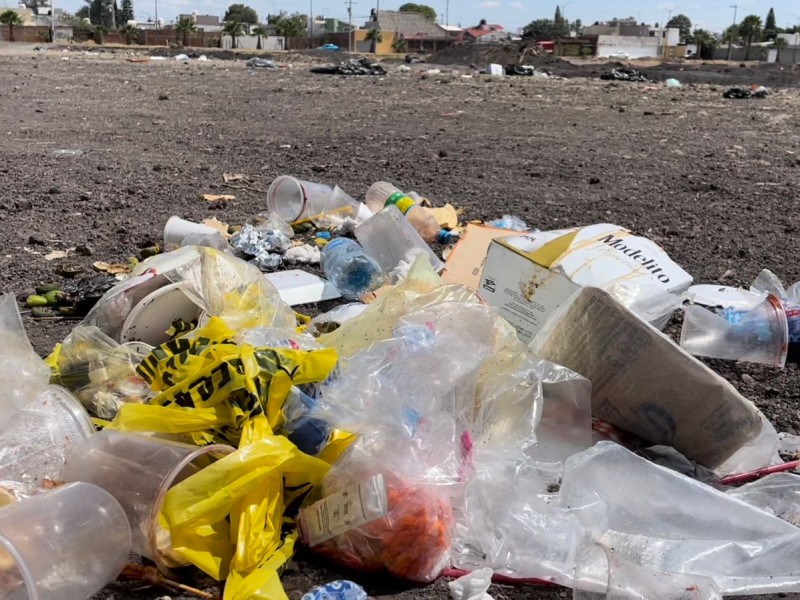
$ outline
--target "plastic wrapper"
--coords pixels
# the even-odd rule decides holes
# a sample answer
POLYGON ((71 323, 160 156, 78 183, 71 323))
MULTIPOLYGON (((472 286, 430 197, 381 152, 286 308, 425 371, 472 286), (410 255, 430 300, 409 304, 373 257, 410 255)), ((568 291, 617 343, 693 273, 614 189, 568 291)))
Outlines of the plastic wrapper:
POLYGON ((325 333, 329 333, 337 329, 346 322, 358 316, 367 309, 367 305, 359 302, 341 305, 325 313, 318 315, 311 320, 307 327, 307 331, 313 335, 320 335, 325 333))
POLYGON ((793 474, 785 473, 770 475, 758 481, 746 484, 740 487, 730 489, 727 493, 731 496, 750 504, 800 528, 800 476, 793 474))
POLYGON ((488 594, 488 590, 491 585, 493 572, 488 568, 478 570, 463 576, 453 581, 448 584, 450 596, 453 600, 493 600, 492 596, 488 594))
POLYGON ((613 549, 621 559, 651 570, 700 575, 712 578, 723 594, 737 595, 800 591, 800 566, 796 559, 800 546, 800 529, 731 495, 649 462, 615 444, 603 442, 567 461, 558 500, 561 507, 570 508, 571 512, 599 544, 613 549), (605 518, 598 519, 597 512, 605 513, 605 518))
POLYGON ((119 340, 124 321, 135 305, 152 292, 171 283, 183 283, 183 291, 193 299, 207 316, 223 317, 229 327, 239 330, 261 326, 270 326, 290 328, 296 325, 294 313, 288 305, 281 300, 279 293, 255 266, 233 256, 210 248, 187 246, 172 252, 152 257, 140 263, 132 273, 130 278, 109 290, 86 317, 84 324, 96 326, 112 339, 119 340))
POLYGON ((387 292, 382 294, 359 316, 349 320, 339 328, 332 332, 321 336, 319 340, 323 346, 334 348, 344 357, 349 357, 375 342, 392 337, 394 329, 402 316, 420 309, 444 302, 459 302, 475 304, 484 304, 476 293, 460 285, 444 285, 425 257, 418 257, 405 280, 387 292))
POLYGON ((54 355, 55 361, 54 380, 75 394, 84 406, 99 418, 112 419, 117 413, 123 403, 144 403, 153 395, 146 381, 137 374, 136 369, 143 357, 132 347, 119 344, 95 327, 78 325, 68 336, 54 355))

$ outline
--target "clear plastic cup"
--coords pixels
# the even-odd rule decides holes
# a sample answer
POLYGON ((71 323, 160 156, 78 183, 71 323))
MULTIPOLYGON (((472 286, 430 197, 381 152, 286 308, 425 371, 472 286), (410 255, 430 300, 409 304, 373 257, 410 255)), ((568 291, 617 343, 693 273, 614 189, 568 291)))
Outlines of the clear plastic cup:
POLYGON ((770 295, 764 301, 748 311, 732 311, 730 317, 736 321, 732 322, 722 316, 697 305, 686 306, 680 341, 680 346, 688 352, 696 356, 761 363, 783 368, 787 358, 789 339, 788 321, 785 309, 777 297, 770 295))
POLYGON ((131 547, 131 531, 123 509, 113 496, 96 486, 86 483, 72 483, 0 509, 0 597, 4 600, 86 600, 116 578, 127 563, 131 547))
POLYGON ((371 217, 374 214, 363 203, 359 202, 350 196, 337 186, 334 187, 331 195, 319 215, 311 215, 307 218, 311 218, 318 227, 331 228, 340 228, 347 218, 352 219, 359 225, 371 217))
POLYGON ((215 229, 205 225, 185 220, 177 216, 172 216, 167 222, 164 229, 164 242, 174 244, 180 245, 187 236, 194 235, 214 235, 220 233, 215 229))
POLYGON ((23 407, 4 416, 0 431, 0 481, 18 483, 31 493, 41 489, 46 480, 61 480, 66 456, 72 447, 93 435, 95 430, 89 415, 79 401, 66 389, 50 384, 39 394, 27 402, 23 407))
POLYGON ((232 453, 234 448, 220 444, 199 447, 142 435, 106 429, 75 447, 67 458, 64 475, 65 481, 86 481, 99 486, 114 496, 122 506, 131 524, 134 551, 156 562, 163 571, 185 565, 169 555, 170 540, 167 533, 158 526, 158 519, 167 491, 173 486, 197 472, 221 456, 232 453))
POLYGON ((435 271, 440 272, 444 267, 443 262, 436 256, 428 245, 396 206, 388 206, 376 214, 356 229, 355 234, 359 242, 371 257, 376 259, 383 271, 389 274, 392 282, 397 282, 404 266, 406 271, 411 266, 418 255, 423 254, 427 256, 435 271))
POLYGON ((651 570, 620 558, 603 546, 596 544, 584 549, 578 556, 573 587, 573 600, 580 600, 718 600, 722 598, 718 588, 713 580, 707 577, 697 575, 651 570))
POLYGON ((267 205, 270 212, 278 215, 289 223, 304 219, 321 213, 333 193, 333 189, 329 186, 323 184, 299 180, 290 176, 280 176, 273 181, 267 193, 267 205))

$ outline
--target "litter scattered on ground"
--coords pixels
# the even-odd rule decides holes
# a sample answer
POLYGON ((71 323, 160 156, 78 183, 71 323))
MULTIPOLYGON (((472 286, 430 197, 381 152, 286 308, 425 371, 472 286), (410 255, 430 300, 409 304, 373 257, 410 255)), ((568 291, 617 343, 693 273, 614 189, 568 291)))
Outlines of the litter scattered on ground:
POLYGON ((635 69, 624 67, 616 68, 601 74, 601 79, 606 80, 621 81, 650 83, 653 81, 643 73, 635 69))
POLYGON ((763 99, 769 96, 769 90, 762 86, 754 86, 751 88, 732 87, 723 93, 723 97, 727 99, 763 99))
MULTIPOLYGON (((488 590, 494 576, 572 587, 580 594, 609 595, 621 587, 648 598, 800 592, 800 486, 797 436, 778 434, 754 404, 689 353, 783 366, 800 344, 800 283, 787 288, 767 270, 748 289, 698 284, 656 244, 612 223, 540 231, 514 214, 462 226, 457 203, 439 202, 384 181, 371 185, 362 202, 335 185, 281 176, 268 188, 265 212, 231 225, 212 218, 199 223, 172 216, 164 226, 164 243, 144 248, 126 264, 96 260, 91 277, 63 262, 59 270, 69 281, 43 284, 24 300, 29 310, 84 317, 44 362, 32 351, 13 296, 0 296, 0 379, 6 415, 0 436, 0 543, 13 550, 8 566, 38 574, 10 582, 18 590, 52 580, 58 597, 88 598, 118 576, 211 598, 172 579, 191 566, 224 585, 225 598, 286 598, 279 575, 301 545, 354 573, 383 573, 419 585, 458 573, 449 590, 455 600, 491 600, 488 590), (682 306, 685 312, 680 346, 660 332, 682 306), (51 548, 63 548, 92 563, 91 577, 51 548), (302 306, 335 301, 311 320, 302 306), (131 550, 149 562, 137 569, 126 564, 131 550)), ((335 581, 308 591, 303 600, 366 600, 369 592, 353 581, 335 581)), ((254 185, 245 174, 225 174, 225 183, 254 185)))
POLYGON ((682 86, 679 80, 671 78, 665 81, 665 84, 667 88, 674 89, 681 88, 682 86))
POLYGON ((280 68, 278 64, 271 60, 264 59, 253 57, 255 58, 248 59, 245 63, 246 67, 256 68, 260 68, 275 69, 280 68))
POLYGON ((336 65, 311 68, 312 73, 320 74, 341 75, 385 75, 389 72, 382 65, 373 62, 367 58, 353 59, 346 62, 336 65))
POLYGON ((505 74, 511 76, 527 76, 531 77, 535 75, 536 70, 535 66, 529 65, 522 65, 510 64, 505 66, 505 74))

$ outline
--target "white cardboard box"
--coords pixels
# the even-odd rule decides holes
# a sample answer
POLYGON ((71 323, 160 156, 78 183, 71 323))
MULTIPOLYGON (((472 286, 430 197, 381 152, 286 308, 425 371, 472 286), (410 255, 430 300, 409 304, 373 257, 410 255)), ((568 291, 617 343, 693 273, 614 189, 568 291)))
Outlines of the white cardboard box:
POLYGON ((480 283, 479 294, 517 329, 520 338, 527 343, 540 330, 551 314, 579 288, 589 286, 605 289, 624 305, 655 326, 663 329, 692 282, 692 277, 671 260, 659 246, 647 239, 634 236, 627 229, 611 224, 599 224, 575 229, 533 233, 493 240, 489 248, 480 283))
POLYGON ((504 70, 502 65, 496 64, 489 64, 487 67, 487 74, 491 76, 504 76, 505 74, 504 70))

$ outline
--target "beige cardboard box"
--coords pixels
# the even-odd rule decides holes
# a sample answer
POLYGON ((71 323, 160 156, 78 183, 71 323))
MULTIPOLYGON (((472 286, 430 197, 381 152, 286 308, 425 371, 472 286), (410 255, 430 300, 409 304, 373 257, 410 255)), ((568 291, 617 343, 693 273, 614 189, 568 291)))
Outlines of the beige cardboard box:
POLYGON ((567 367, 590 380, 592 384, 592 411, 594 416, 635 434, 652 443, 670 445, 688 457, 711 469, 721 465, 738 450, 760 435, 764 418, 754 405, 738 393, 731 384, 684 351, 670 339, 632 313, 604 291, 594 288, 583 288, 565 303, 538 334, 531 345, 532 350, 540 357, 567 367))
POLYGON ((463 285, 476 292, 480 285, 480 279, 487 253, 492 240, 502 237, 514 236, 519 234, 509 230, 474 224, 468 224, 463 235, 448 257, 442 277, 446 283, 463 285))

